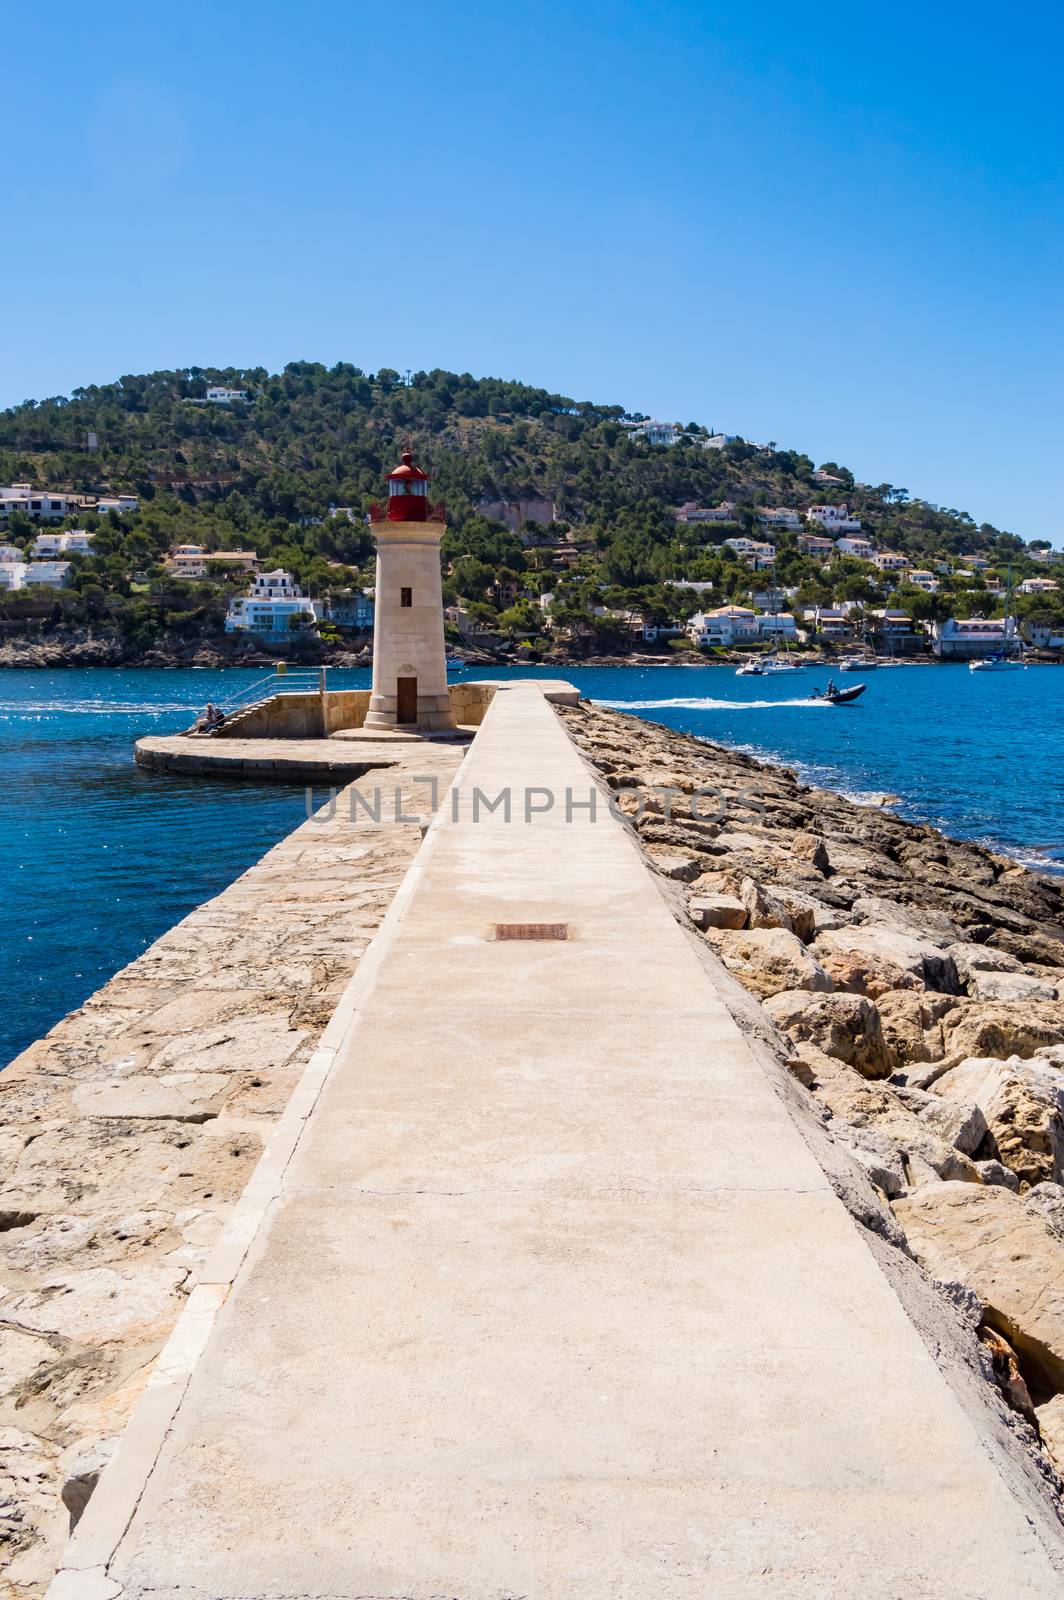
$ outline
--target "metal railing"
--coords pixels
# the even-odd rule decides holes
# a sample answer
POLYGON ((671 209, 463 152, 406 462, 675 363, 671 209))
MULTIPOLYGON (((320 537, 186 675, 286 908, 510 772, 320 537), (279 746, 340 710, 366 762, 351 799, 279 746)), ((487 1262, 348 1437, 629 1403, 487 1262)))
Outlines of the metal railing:
MULTIPOLYGON (((226 722, 231 722, 235 717, 268 699, 287 694, 316 694, 324 697, 326 689, 326 667, 273 670, 266 673, 238 693, 214 703, 223 714, 226 722)), ((206 732, 199 719, 188 732, 206 732)))

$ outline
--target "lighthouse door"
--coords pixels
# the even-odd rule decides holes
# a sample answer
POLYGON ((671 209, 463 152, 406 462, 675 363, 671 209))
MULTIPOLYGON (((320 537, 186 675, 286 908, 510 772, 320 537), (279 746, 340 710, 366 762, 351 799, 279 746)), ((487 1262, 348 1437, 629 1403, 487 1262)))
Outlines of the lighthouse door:
POLYGON ((417 677, 412 677, 397 677, 396 722, 401 725, 416 725, 418 720, 417 677))

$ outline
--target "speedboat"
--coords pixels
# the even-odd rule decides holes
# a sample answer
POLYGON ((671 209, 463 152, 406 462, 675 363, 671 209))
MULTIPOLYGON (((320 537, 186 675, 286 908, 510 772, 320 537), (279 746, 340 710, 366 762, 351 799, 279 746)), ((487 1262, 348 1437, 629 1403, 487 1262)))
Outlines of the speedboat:
POLYGON ((844 689, 840 689, 830 686, 822 691, 815 691, 811 698, 833 705, 842 705, 852 703, 865 691, 866 685, 862 683, 844 689))
POLYGON ((1025 663, 1021 660, 1001 654, 997 654, 980 659, 974 659, 969 662, 969 670, 973 672, 994 672, 1018 670, 1024 670, 1025 663))

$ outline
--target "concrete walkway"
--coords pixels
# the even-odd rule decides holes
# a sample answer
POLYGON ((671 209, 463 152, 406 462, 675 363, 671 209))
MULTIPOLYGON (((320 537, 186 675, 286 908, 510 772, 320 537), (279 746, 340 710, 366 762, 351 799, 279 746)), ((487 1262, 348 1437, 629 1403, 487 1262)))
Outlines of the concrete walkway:
POLYGON ((563 814, 566 787, 586 799, 590 777, 554 713, 531 685, 497 698, 461 770, 462 821, 438 820, 343 1005, 312 1105, 303 1105, 290 1159, 276 1151, 249 1199, 244 1228, 209 1266, 184 1333, 87 1511, 53 1597, 230 1600, 248 1596, 486 1600, 744 1600, 748 1597, 1050 1597, 1062 1592, 1048 1555, 805 1144, 618 823, 563 814), (514 789, 514 818, 469 816, 472 787, 514 789), (495 939, 496 923, 567 923, 567 940, 495 939), (554 791, 555 810, 524 821, 524 786, 554 791))

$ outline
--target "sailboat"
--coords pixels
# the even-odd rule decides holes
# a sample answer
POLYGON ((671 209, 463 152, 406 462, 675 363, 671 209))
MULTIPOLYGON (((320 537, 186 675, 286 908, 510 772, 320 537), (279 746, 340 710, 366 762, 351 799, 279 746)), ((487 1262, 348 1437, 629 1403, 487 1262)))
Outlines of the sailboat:
POLYGON ((1022 650, 1015 632, 1015 620, 1012 613, 1012 599, 1013 591, 1012 570, 1010 565, 1008 576, 1002 649, 984 658, 974 659, 969 662, 969 670, 973 672, 995 672, 1024 670, 1027 663, 1013 653, 1013 645, 1022 650), (1010 638, 1010 623, 1013 624, 1010 638))

